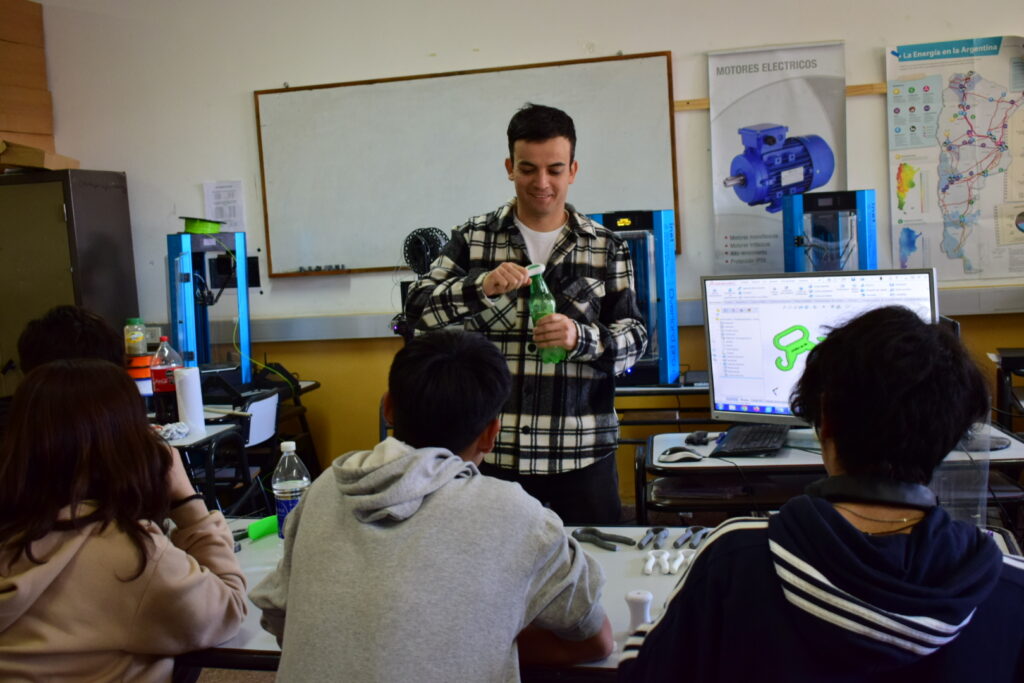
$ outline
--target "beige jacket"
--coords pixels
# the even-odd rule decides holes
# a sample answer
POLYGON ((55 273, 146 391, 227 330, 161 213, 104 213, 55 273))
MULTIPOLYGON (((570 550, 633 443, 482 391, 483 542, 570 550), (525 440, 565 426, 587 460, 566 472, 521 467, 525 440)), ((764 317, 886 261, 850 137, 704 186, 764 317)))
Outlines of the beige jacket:
POLYGON ((113 524, 101 531, 98 522, 77 530, 52 532, 32 546, 40 565, 22 556, 12 561, 11 554, 0 555, 0 680, 123 681, 169 681, 174 655, 219 644, 238 632, 246 613, 246 582, 233 551, 233 539, 221 512, 208 512, 199 499, 180 507, 171 514, 177 529, 168 537, 154 524, 149 524, 153 545, 144 573, 134 580, 123 580, 137 572, 138 554, 126 535, 113 524))

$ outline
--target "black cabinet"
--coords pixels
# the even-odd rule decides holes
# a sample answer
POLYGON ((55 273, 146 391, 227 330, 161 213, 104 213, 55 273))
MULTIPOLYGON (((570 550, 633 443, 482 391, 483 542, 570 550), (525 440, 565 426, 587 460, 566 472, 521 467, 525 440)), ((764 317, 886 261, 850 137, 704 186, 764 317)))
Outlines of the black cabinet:
POLYGON ((12 393, 21 376, 10 361, 16 361, 16 341, 25 324, 57 304, 77 304, 98 313, 119 330, 126 318, 139 314, 125 173, 105 171, 66 170, 0 175, 0 396, 12 393))

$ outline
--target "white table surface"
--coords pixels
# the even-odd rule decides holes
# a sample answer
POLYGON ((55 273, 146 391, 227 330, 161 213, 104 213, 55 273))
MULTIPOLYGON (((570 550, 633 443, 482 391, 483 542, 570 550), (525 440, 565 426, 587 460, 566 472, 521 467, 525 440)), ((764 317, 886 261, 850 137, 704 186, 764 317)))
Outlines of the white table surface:
MULTIPOLYGON (((582 666, 578 669, 599 669, 608 672, 616 667, 628 634, 630 616, 625 597, 632 590, 646 590, 653 594, 650 612, 653 620, 661 614, 686 565, 673 575, 662 574, 656 569, 652 575, 644 575, 643 569, 650 546, 643 550, 622 546, 614 552, 583 543, 583 549, 601 564, 606 576, 606 582, 601 599, 612 626, 616 649, 609 658, 582 666)), ((210 650, 184 656, 191 664, 235 666, 239 668, 274 668, 280 651, 275 638, 260 627, 261 610, 247 599, 249 610, 240 632, 233 638, 210 650), (215 659, 224 653, 234 656, 233 664, 227 665, 215 659), (246 658, 264 658, 262 664, 247 663, 246 658), (267 657, 274 660, 268 664, 267 657)), ((238 556, 247 579, 250 592, 267 574, 275 569, 282 553, 283 543, 275 534, 255 541, 243 539, 238 556)), ((599 527, 604 531, 639 540, 648 527, 599 527)), ((674 559, 678 551, 671 548, 671 544, 687 527, 671 527, 666 546, 674 559)), ((244 529, 250 520, 231 520, 232 529, 244 529)), ((996 536, 996 540, 1002 552, 1009 552, 1004 542, 996 536)))
MULTIPOLYGON (((688 433, 684 432, 665 433, 654 435, 649 442, 651 450, 651 461, 657 468, 667 470, 734 470, 737 465, 745 468, 784 469, 824 469, 820 452, 820 445, 812 429, 790 429, 785 447, 772 456, 765 457, 753 456, 736 456, 708 457, 700 461, 673 463, 663 463, 659 455, 672 446, 686 446, 707 456, 715 447, 714 437, 721 432, 709 432, 709 443, 703 446, 685 444, 688 433)), ((996 428, 985 426, 991 434, 1010 438, 1010 447, 1001 450, 967 453, 955 449, 943 462, 958 462, 986 458, 993 463, 1024 462, 1024 442, 1014 436, 996 428)))
MULTIPOLYGON (((629 591, 646 590, 652 592, 651 619, 657 618, 682 572, 682 567, 676 575, 661 575, 656 568, 652 575, 642 574, 650 545, 644 550, 622 546, 614 552, 583 543, 582 548, 602 565, 606 578, 602 601, 612 626, 616 645, 614 653, 605 661, 585 665, 589 668, 612 669, 616 666, 627 636, 630 616, 625 597, 629 591)), ((275 569, 282 552, 283 542, 275 534, 253 541, 246 539, 241 541, 242 548, 238 556, 247 579, 250 592, 268 574, 275 569)), ((213 654, 217 651, 240 651, 264 656, 281 652, 275 638, 260 627, 260 609, 250 602, 248 614, 240 632, 235 637, 215 648, 213 654)), ((639 540, 648 527, 600 527, 605 531, 639 540)), ((684 531, 685 527, 671 529, 667 546, 674 558, 678 552, 668 546, 684 531)), ((232 520, 232 529, 244 528, 249 520, 232 520)))
POLYGON ((206 431, 204 435, 200 436, 190 434, 180 439, 171 440, 167 442, 170 446, 178 448, 188 448, 196 445, 213 438, 224 432, 238 429, 238 425, 231 423, 229 424, 206 425, 206 431))

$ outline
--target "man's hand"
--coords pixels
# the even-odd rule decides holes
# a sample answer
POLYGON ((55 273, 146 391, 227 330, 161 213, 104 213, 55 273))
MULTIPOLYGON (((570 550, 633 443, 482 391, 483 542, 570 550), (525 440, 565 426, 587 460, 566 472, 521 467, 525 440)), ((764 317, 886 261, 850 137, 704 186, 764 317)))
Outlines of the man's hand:
POLYGON ((576 347, 578 340, 578 334, 576 325, 572 319, 562 314, 552 313, 540 319, 535 325, 533 332, 533 340, 539 348, 560 347, 572 352, 576 347))
POLYGON ((505 262, 486 274, 482 286, 484 294, 488 297, 494 297, 520 288, 530 283, 530 279, 525 267, 511 262, 505 262))

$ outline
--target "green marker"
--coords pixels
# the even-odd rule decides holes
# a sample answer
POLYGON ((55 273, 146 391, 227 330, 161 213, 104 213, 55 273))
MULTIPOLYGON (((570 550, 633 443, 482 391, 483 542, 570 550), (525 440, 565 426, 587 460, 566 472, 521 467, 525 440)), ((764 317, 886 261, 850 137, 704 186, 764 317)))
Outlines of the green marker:
POLYGON ((252 540, 256 540, 265 536, 277 533, 277 516, 274 514, 263 518, 249 524, 247 529, 248 537, 252 540))

